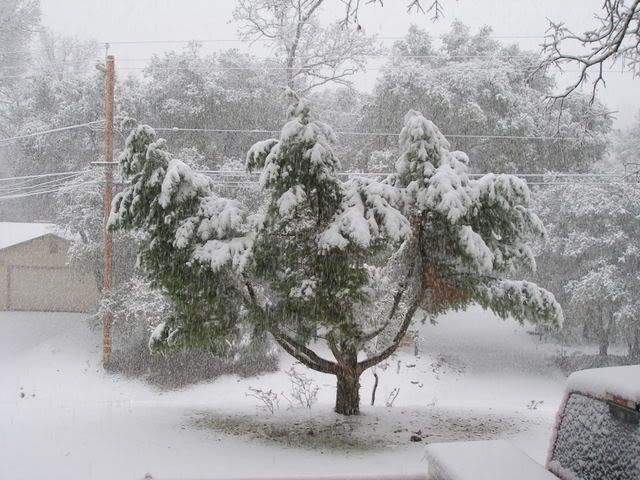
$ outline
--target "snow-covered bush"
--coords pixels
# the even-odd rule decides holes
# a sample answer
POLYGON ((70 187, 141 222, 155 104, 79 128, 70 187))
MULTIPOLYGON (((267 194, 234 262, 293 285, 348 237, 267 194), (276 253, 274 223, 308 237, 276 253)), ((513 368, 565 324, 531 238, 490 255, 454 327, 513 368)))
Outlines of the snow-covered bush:
POLYGON ((291 385, 291 395, 298 405, 302 407, 311 408, 316 403, 319 387, 313 379, 309 378, 306 374, 299 372, 293 367, 286 372, 289 377, 291 385))
POLYGON ((180 350, 154 354, 150 350, 149 345, 152 334, 155 329, 173 315, 174 311, 170 299, 160 290, 152 288, 150 283, 137 272, 131 278, 120 285, 109 296, 102 299, 97 313, 93 318, 96 328, 101 328, 103 315, 109 311, 112 316, 112 342, 114 349, 110 370, 136 376, 141 376, 154 383, 173 387, 213 378, 223 374, 235 373, 246 377, 273 370, 277 367, 278 358, 273 344, 263 337, 257 338, 250 342, 246 340, 236 344, 227 358, 221 358, 207 351, 200 350, 186 351, 180 350))
POLYGON ((249 392, 244 395, 250 397, 257 399, 260 403, 259 407, 272 414, 276 413, 274 412, 279 409, 280 401, 280 397, 277 393, 272 390, 265 390, 252 387, 249 387, 249 392))
POLYGON ((118 350, 127 351, 133 348, 137 348, 141 343, 148 343, 151 332, 172 313, 171 301, 159 290, 151 288, 150 283, 138 274, 134 274, 130 279, 121 284, 108 296, 102 298, 96 317, 100 321, 106 313, 110 312, 113 318, 113 342, 118 350))

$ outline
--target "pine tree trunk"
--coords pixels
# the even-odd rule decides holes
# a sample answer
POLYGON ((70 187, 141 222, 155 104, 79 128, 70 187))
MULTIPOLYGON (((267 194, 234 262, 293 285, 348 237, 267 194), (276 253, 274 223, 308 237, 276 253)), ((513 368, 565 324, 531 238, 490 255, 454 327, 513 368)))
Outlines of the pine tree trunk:
POLYGON ((607 356, 608 352, 609 342, 607 337, 601 337, 599 343, 599 355, 602 356, 607 356))
POLYGON ((609 340, 609 334, 613 323, 611 318, 608 317, 608 313, 603 310, 601 322, 599 330, 599 356, 608 356, 609 340))
POLYGON ((359 414, 360 394, 359 396, 360 385, 359 381, 360 373, 357 373, 357 351, 355 347, 347 342, 342 342, 340 346, 341 351, 339 363, 340 367, 337 374, 337 387, 335 412, 344 415, 355 415, 359 414))
POLYGON ((607 356, 608 352, 609 342, 607 337, 602 337, 600 338, 599 347, 599 355, 602 356, 607 356))
POLYGON ((360 400, 359 391, 360 387, 359 378, 355 373, 343 370, 337 376, 337 392, 336 397, 335 412, 344 415, 356 415, 360 412, 359 408, 360 400))
POLYGON ((629 344, 629 351, 628 355, 629 359, 633 362, 640 362, 640 327, 633 330, 633 337, 629 344))

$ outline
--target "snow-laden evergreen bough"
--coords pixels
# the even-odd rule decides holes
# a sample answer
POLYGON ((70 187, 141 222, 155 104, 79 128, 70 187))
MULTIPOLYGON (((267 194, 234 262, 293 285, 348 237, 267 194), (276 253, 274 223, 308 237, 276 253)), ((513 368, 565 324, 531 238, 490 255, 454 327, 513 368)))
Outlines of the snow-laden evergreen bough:
POLYGON ((401 155, 396 164, 396 173, 382 181, 356 177, 343 181, 338 178, 339 163, 333 152, 334 134, 329 126, 314 119, 305 102, 295 100, 279 138, 258 142, 247 154, 247 169, 261 171, 260 182, 267 199, 261 212, 247 212, 239 202, 214 195, 211 181, 170 156, 165 144, 150 127, 138 126, 130 135, 120 161, 123 173, 132 183, 113 200, 110 228, 140 229, 148 233, 140 253, 141 262, 154 285, 162 289, 175 301, 175 316, 154 331, 151 348, 207 348, 222 355, 247 331, 261 338, 267 331, 284 350, 308 367, 337 377, 336 412, 348 415, 359 413, 359 378, 363 372, 394 354, 412 322, 478 303, 504 317, 558 324, 563 315, 553 296, 533 283, 509 280, 516 267, 536 268, 528 241, 544 232, 542 224, 529 208, 529 192, 524 182, 510 175, 488 175, 476 181, 468 179, 467 155, 453 151, 436 126, 417 112, 408 113, 400 137, 401 155), (316 353, 321 344, 328 346, 332 360, 316 353))

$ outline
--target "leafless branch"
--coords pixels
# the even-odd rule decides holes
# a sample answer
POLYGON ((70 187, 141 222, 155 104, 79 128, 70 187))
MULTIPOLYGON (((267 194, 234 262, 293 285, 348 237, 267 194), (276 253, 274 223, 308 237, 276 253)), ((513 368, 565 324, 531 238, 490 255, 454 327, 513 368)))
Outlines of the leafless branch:
MULTIPOLYGON (((381 0, 339 0, 344 6, 345 15, 342 19, 328 26, 321 26, 319 19, 320 8, 330 0, 238 0, 238 5, 234 12, 234 19, 239 25, 239 33, 245 40, 254 41, 261 39, 268 39, 284 64, 287 86, 292 89, 303 93, 328 83, 333 83, 351 87, 351 77, 366 67, 366 56, 377 53, 380 49, 374 45, 374 37, 366 35, 358 21, 358 13, 363 5, 374 4, 384 5, 381 0)), ((441 0, 434 0, 425 11, 424 0, 407 0, 407 7, 410 12, 432 13, 434 20, 442 16, 441 0)))
POLYGON ((543 48, 544 59, 534 73, 554 67, 563 72, 568 65, 578 68, 577 78, 564 91, 547 97, 554 106, 559 101, 562 109, 564 100, 581 86, 591 84, 591 103, 593 103, 599 86, 606 86, 604 67, 613 65, 618 62, 622 62, 622 67, 632 72, 633 75, 640 75, 640 4, 640 0, 604 0, 602 14, 596 15, 597 27, 582 34, 576 34, 562 23, 551 22, 543 48))
MULTIPOLYGON (((427 1, 425 0, 406 0, 406 8, 409 13, 416 12, 424 14, 431 13, 432 15, 431 19, 435 22, 444 16, 444 11, 441 0, 432 0, 428 7, 426 7, 427 1)), ((362 2, 366 5, 379 5, 384 8, 384 4, 383 0, 367 0, 363 2, 360 0, 341 0, 345 7, 345 14, 341 24, 345 25, 354 24, 359 25, 358 16, 362 2)))

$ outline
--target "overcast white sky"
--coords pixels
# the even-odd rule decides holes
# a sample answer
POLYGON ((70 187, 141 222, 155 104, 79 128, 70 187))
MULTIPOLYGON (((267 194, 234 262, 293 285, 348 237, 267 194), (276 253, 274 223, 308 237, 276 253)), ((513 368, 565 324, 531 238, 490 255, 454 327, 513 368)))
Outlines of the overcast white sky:
MULTIPOLYGON (((229 21, 236 1, 230 0, 41 0, 44 24, 57 32, 84 38, 92 38, 102 42, 135 41, 175 41, 196 39, 213 40, 237 40, 236 26, 229 21)), ((403 36, 411 22, 429 30, 435 38, 447 31, 452 20, 459 19, 475 29, 485 24, 493 27, 496 36, 517 38, 503 38, 504 42, 519 43, 523 48, 537 50, 548 24, 547 18, 564 21, 573 28, 580 30, 588 29, 593 22, 593 15, 601 6, 601 0, 444 0, 446 18, 434 24, 423 14, 408 14, 404 8, 405 0, 386 0, 384 7, 364 7, 360 20, 366 31, 385 37, 403 36)), ((622 127, 633 119, 640 108, 640 78, 632 78, 630 73, 613 72, 607 75, 607 88, 601 90, 600 96, 610 109, 618 111, 616 126, 622 127)), ((181 49, 182 45, 175 43, 112 45, 110 52, 116 55, 116 65, 141 65, 126 59, 147 59, 151 54, 170 49, 181 49)), ((206 49, 247 48, 236 41, 206 42, 206 49)), ((357 80, 362 89, 370 89, 377 74, 376 65, 372 65, 372 70, 357 80)), ((326 15, 331 16, 331 9, 339 10, 339 0, 329 0, 326 15)))

